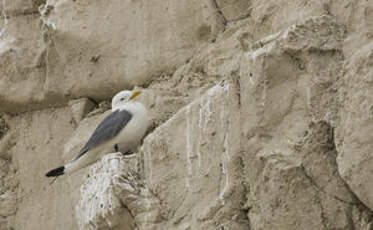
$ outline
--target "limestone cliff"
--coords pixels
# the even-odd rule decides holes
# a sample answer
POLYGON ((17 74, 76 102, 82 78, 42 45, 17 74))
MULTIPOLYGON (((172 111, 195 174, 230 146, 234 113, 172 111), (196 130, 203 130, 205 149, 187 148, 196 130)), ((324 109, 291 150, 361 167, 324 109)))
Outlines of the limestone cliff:
POLYGON ((3 0, 0 4, 0 230, 95 229, 162 230, 166 229, 185 230, 189 229, 312 230, 373 230, 373 87, 373 2, 369 0, 265 0, 166 0, 162 1, 150 0, 3 0), (94 165, 69 176, 60 177, 52 186, 44 175, 46 171, 72 158, 110 108, 108 102, 116 92, 135 87, 142 88, 144 93, 139 98, 149 109, 151 126, 138 152, 128 157, 111 152, 94 165))

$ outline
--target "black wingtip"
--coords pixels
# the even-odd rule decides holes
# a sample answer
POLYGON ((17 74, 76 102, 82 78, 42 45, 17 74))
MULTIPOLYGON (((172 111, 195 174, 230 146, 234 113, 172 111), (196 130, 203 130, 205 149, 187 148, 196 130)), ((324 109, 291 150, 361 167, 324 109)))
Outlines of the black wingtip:
POLYGON ((64 166, 60 166, 62 167, 59 167, 48 172, 48 174, 47 172, 45 176, 48 177, 56 177, 64 174, 65 167, 64 166))

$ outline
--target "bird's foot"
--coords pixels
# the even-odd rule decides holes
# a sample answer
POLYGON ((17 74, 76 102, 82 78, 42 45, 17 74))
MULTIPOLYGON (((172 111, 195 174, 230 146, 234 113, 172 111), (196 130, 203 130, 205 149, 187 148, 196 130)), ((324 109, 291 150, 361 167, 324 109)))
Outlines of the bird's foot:
POLYGON ((116 143, 114 146, 114 148, 115 152, 119 152, 119 145, 116 143))

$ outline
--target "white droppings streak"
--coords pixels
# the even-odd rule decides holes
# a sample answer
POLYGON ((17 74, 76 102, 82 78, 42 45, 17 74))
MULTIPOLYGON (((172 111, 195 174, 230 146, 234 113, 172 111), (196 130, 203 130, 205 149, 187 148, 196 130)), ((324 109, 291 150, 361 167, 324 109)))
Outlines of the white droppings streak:
POLYGON ((197 131, 197 150, 196 150, 198 158, 198 168, 201 169, 202 165, 202 161, 200 149, 200 141, 201 143, 200 137, 200 133, 204 131, 205 130, 207 125, 211 119, 212 112, 211 111, 211 101, 212 93, 209 93, 213 90, 211 89, 207 92, 207 96, 202 97, 200 102, 199 109, 199 118, 198 125, 199 129, 197 131))
MULTIPOLYGON (((221 129, 225 131, 222 142, 223 142, 223 146, 224 150, 222 156, 221 155, 222 169, 222 173, 225 177, 224 186, 219 195, 219 198, 222 203, 222 205, 225 205, 225 199, 224 197, 229 187, 229 170, 228 166, 230 161, 230 156, 228 148, 229 148, 228 138, 228 134, 230 129, 229 124, 227 121, 229 115, 226 110, 226 104, 224 104, 223 108, 220 114, 221 125, 221 129)), ((224 92, 229 96, 230 87, 230 83, 226 83, 223 87, 223 92, 224 92)))
POLYGON ((94 176, 94 183, 89 181, 81 187, 80 191, 81 195, 81 199, 76 207, 76 211, 80 221, 79 226, 90 226, 90 229, 95 229, 99 226, 93 221, 99 219, 98 217, 103 217, 107 222, 108 226, 112 225, 109 220, 111 218, 105 218, 109 215, 114 213, 114 209, 120 204, 119 200, 114 195, 113 187, 111 185, 113 176, 120 170, 120 160, 117 156, 113 155, 108 155, 103 157, 103 163, 101 167, 98 165, 93 166, 89 174, 94 176), (103 173, 96 173, 99 169, 103 173))
POLYGON ((41 17, 40 15, 40 20, 46 25, 54 30, 58 29, 57 28, 54 22, 51 21, 47 19, 49 12, 50 14, 49 10, 50 12, 53 8, 56 11, 56 5, 55 7, 51 7, 53 6, 48 4, 50 3, 47 3, 40 11, 41 17))
POLYGON ((255 60, 255 59, 263 54, 266 54, 264 53, 268 52, 268 48, 266 47, 262 47, 250 53, 251 58, 255 60))
POLYGON ((147 198, 145 200, 145 207, 147 211, 145 216, 144 217, 145 226, 144 227, 148 226, 149 224, 149 216, 151 215, 150 211, 151 207, 150 195, 148 188, 146 188, 145 193, 147 198))
POLYGON ((187 162, 188 174, 186 178, 186 185, 189 190, 190 187, 190 178, 192 175, 192 164, 191 160, 192 148, 190 136, 191 129, 190 118, 191 115, 190 110, 191 105, 188 105, 186 109, 186 126, 187 124, 186 131, 186 144, 187 158, 187 162))
POLYGON ((199 112, 199 120, 198 125, 200 129, 203 129, 204 121, 204 110, 205 106, 204 101, 204 97, 202 97, 201 100, 199 112))
POLYGON ((205 127, 211 119, 212 112, 211 111, 211 98, 213 97, 214 93, 215 90, 216 92, 217 87, 214 87, 207 91, 207 96, 205 97, 202 97, 200 106, 199 115, 199 128, 204 129, 205 127), (205 98, 205 100, 203 99, 205 98))
MULTIPOLYGON (((200 149, 200 131, 204 131, 211 120, 213 113, 211 109, 211 107, 212 101, 217 94, 221 92, 221 88, 219 85, 213 87, 207 91, 206 95, 201 98, 199 109, 199 117, 198 126, 198 128, 199 126, 197 142, 198 140, 197 148, 196 152, 198 157, 198 166, 200 170, 202 167, 202 161, 200 149)), ((225 91, 229 90, 229 84, 227 84, 223 86, 223 91, 225 91)))
POLYGON ((11 49, 15 50, 17 49, 16 47, 12 47, 11 44, 13 44, 15 40, 15 38, 11 37, 8 36, 10 35, 4 36, 4 35, 8 27, 8 23, 9 23, 8 17, 6 14, 5 8, 6 3, 5 0, 2 1, 3 6, 3 10, 2 10, 1 14, 4 20, 4 22, 1 28, 0 33, 0 39, 1 37, 0 46, 0 54, 2 54, 10 50, 11 49))
POLYGON ((307 87, 306 92, 306 96, 307 104, 308 108, 311 108, 311 88, 309 87, 307 87))
POLYGON ((17 48, 16 47, 12 47, 11 43, 12 44, 13 44, 15 40, 14 38, 5 38, 0 41, 0 54, 2 54, 8 51, 14 49, 12 50, 17 50, 17 48))
POLYGON ((202 163, 200 148, 200 140, 201 142, 200 137, 200 131, 198 131, 197 140, 198 144, 197 142, 197 151, 196 149, 198 160, 198 168, 201 169, 202 163))
MULTIPOLYGON (((153 174, 152 169, 152 164, 151 151, 150 144, 144 144, 145 148, 143 152, 144 152, 145 164, 145 171, 147 176, 148 182, 151 186, 152 184, 152 178, 153 174)), ((150 139, 148 143, 150 143, 155 140, 150 141, 150 139)), ((152 135, 151 137, 154 139, 154 138, 152 135)))
POLYGON ((5 9, 6 8, 5 5, 6 5, 5 0, 2 1, 3 6, 2 15, 4 19, 4 25, 3 25, 1 30, 0 31, 0 37, 2 37, 5 32, 7 28, 8 22, 8 18, 6 14, 5 9))
POLYGON ((223 205, 225 204, 225 200, 224 196, 229 186, 229 179, 228 166, 230 159, 228 148, 228 143, 227 138, 225 138, 224 145, 225 150, 222 155, 222 172, 225 177, 225 182, 224 186, 219 195, 219 198, 223 205))

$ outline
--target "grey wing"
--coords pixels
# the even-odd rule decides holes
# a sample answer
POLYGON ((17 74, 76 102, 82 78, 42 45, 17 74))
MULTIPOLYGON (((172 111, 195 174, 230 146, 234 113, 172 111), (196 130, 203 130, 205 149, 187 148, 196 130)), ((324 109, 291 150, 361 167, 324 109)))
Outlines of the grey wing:
POLYGON ((82 148, 78 154, 73 160, 74 161, 78 159, 88 151, 93 148, 111 139, 117 135, 126 125, 132 118, 132 114, 126 110, 116 110, 107 116, 98 126, 94 131, 90 138, 83 148, 82 148))

